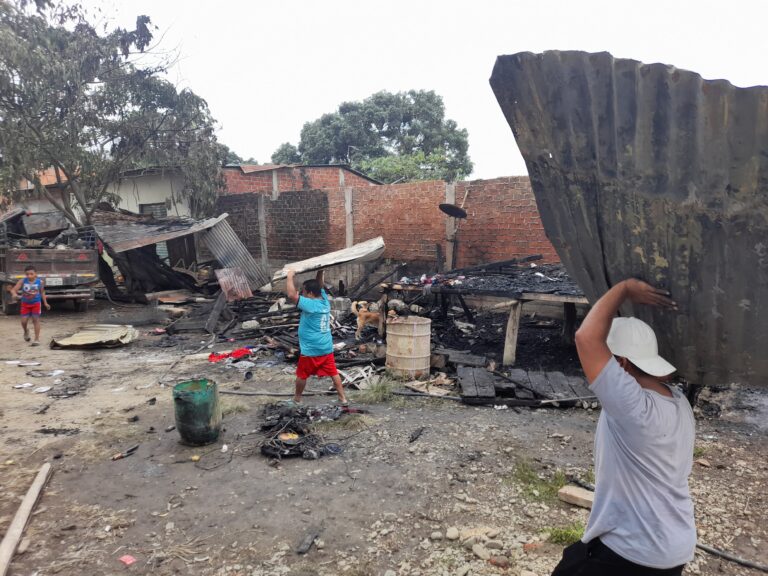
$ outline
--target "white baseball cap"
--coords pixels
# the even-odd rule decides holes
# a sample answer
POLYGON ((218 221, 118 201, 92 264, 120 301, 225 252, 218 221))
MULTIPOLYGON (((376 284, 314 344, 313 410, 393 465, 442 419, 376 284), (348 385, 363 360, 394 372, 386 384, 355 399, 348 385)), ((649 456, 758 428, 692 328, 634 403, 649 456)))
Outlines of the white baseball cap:
POLYGON ((649 325, 641 320, 634 317, 619 317, 614 319, 607 340, 607 344, 612 354, 626 358, 639 368, 648 374, 658 377, 666 376, 676 371, 675 367, 658 354, 658 345, 655 333, 649 325))

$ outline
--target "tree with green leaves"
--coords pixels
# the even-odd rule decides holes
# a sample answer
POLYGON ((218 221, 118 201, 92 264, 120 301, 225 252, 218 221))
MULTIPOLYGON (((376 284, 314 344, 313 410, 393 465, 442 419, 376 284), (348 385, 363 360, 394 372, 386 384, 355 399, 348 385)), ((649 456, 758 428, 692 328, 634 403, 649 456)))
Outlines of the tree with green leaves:
POLYGON ((280 145, 272 155, 271 160, 273 164, 296 164, 301 163, 301 156, 296 146, 287 142, 280 145))
POLYGON ((214 121, 205 101, 188 89, 179 90, 163 77, 169 63, 152 55, 153 28, 147 15, 137 17, 135 30, 116 28, 108 32, 91 22, 80 5, 55 4, 48 0, 0 0, 0 179, 4 195, 12 192, 24 178, 76 226, 88 223, 99 202, 116 200, 109 194, 125 170, 140 167, 163 167, 180 172, 184 184, 179 196, 187 200, 195 217, 210 213, 223 180, 220 169, 228 150, 216 141, 214 121), (46 188, 39 177, 47 170, 54 170, 56 184, 46 188))
POLYGON ((413 90, 406 92, 392 93, 385 91, 376 93, 362 101, 342 103, 337 110, 305 124, 302 129, 298 147, 286 143, 281 145, 272 157, 273 162, 286 163, 323 164, 346 163, 384 182, 431 179, 458 180, 470 175, 473 166, 468 154, 468 135, 466 129, 459 128, 456 122, 446 118, 443 98, 433 91, 413 90))

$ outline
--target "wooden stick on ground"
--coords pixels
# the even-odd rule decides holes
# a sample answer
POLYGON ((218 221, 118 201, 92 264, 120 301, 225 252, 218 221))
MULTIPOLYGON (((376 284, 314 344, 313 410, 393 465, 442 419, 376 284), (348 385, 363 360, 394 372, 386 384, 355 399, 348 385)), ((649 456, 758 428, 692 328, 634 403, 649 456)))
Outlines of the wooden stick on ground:
POLYGON ((29 519, 42 491, 50 476, 51 471, 51 467, 50 463, 45 463, 41 468, 18 509, 0 545, 0 576, 5 576, 10 566, 11 562, 29 519))

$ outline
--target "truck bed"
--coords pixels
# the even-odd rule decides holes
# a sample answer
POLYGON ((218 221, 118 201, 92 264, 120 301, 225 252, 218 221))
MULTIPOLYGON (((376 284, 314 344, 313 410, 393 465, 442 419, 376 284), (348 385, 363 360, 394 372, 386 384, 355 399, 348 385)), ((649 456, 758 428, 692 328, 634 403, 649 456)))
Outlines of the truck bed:
POLYGON ((88 285, 98 280, 98 251, 91 249, 68 249, 4 248, 0 251, 0 283, 14 283, 24 276, 24 269, 29 265, 35 266, 38 276, 44 279, 47 291, 50 297, 60 288, 65 289, 88 285))

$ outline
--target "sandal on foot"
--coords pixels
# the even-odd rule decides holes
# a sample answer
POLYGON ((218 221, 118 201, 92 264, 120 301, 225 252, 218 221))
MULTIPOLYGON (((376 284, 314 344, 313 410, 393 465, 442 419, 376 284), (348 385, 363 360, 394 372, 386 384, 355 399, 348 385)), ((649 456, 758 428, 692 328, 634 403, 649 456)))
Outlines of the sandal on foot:
POLYGON ((40 342, 37 340, 36 340, 31 343, 31 346, 40 346, 40 342))
POLYGON ((29 342, 31 339, 31 338, 28 332, 24 332, 24 336, 23 337, 25 342, 29 342))

